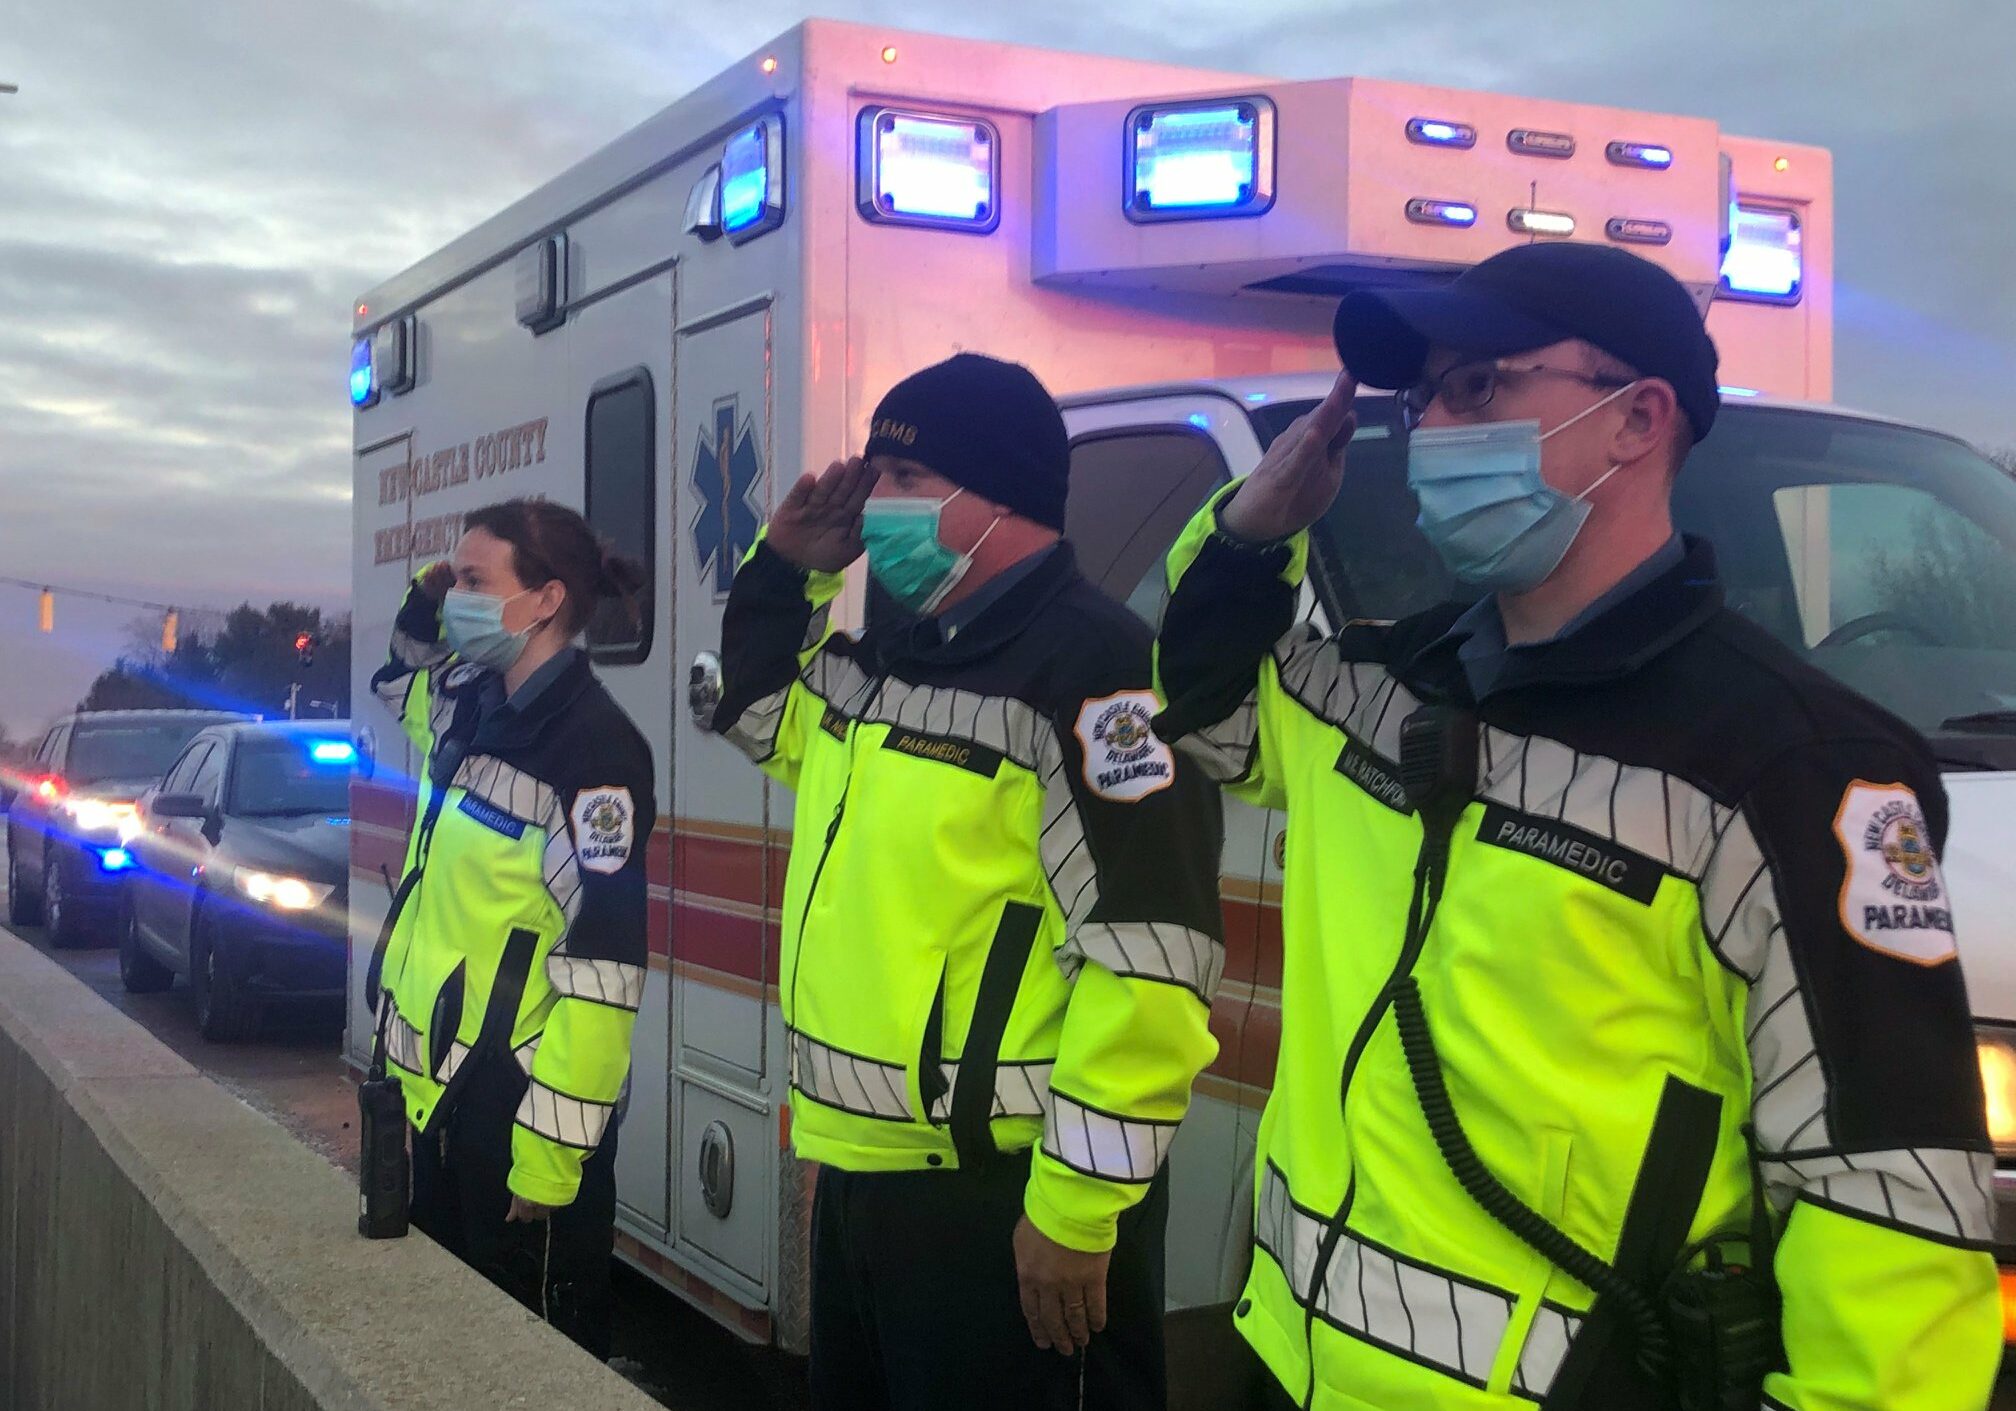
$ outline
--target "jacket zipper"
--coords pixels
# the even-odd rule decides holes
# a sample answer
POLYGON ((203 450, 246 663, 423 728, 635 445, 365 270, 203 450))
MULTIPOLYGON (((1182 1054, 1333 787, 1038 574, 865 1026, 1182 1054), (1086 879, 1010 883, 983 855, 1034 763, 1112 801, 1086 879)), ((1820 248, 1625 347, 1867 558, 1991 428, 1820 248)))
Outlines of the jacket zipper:
MULTIPOLYGON (((841 795, 826 829, 820 856, 809 884, 801 913, 798 949, 794 960, 791 993, 793 1026, 799 1017, 798 998, 800 978, 803 973, 809 917, 820 880, 831 854, 845 815, 852 786, 857 749, 856 734, 857 721, 849 721, 847 743, 849 764, 841 795)), ((863 698, 871 704, 879 700, 886 677, 877 676, 863 698)))
MULTIPOLYGON (((1436 826, 1424 816, 1422 841, 1417 856, 1407 937, 1375 1004, 1356 1031, 1342 1067, 1339 1086, 1340 1123, 1357 1068, 1374 1033, 1392 1006, 1395 986, 1410 974, 1424 949, 1433 916, 1422 914, 1428 905, 1431 848, 1438 842, 1429 830, 1436 826)), ((1305 1344, 1310 1372, 1302 1411, 1313 1406, 1317 1374, 1313 1340, 1313 1324, 1319 1293, 1355 1202, 1356 1172, 1355 1163, 1345 1196, 1328 1226, 1313 1263, 1305 1306, 1305 1344)), ((1440 844, 1446 849, 1450 839, 1445 835, 1440 844)), ((1450 820, 1449 833, 1453 833, 1455 820, 1450 820)))

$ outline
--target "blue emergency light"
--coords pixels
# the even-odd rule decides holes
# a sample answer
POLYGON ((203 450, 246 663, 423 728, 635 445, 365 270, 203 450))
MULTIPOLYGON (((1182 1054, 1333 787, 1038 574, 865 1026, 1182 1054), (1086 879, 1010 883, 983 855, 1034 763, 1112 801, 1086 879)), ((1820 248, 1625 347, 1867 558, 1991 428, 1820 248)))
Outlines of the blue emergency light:
POLYGON ((1803 284, 1802 233, 1798 215, 1790 209, 1750 206, 1738 202, 1730 209, 1730 242, 1721 267, 1722 294, 1735 299, 1786 304, 1798 302, 1803 284))
POLYGON ((741 244, 781 224, 784 215, 783 192, 784 173, 781 118, 767 118, 729 138, 721 159, 720 216, 722 230, 734 244, 741 244))
POLYGON ((1659 170, 1670 169, 1674 159, 1672 150, 1664 145, 1622 141, 1613 141, 1606 146, 1606 155, 1611 164, 1659 170))
POLYGON ((354 341, 350 363, 349 386, 352 405, 362 408, 370 405, 377 400, 377 390, 373 364, 371 339, 365 338, 354 341))
POLYGON ((124 847, 113 847, 99 853, 101 869, 109 874, 132 869, 134 863, 130 854, 124 847))
POLYGON ((1262 214, 1273 205, 1274 107, 1262 97, 1202 104, 1194 103, 1139 108, 1130 114, 1126 214, 1134 221, 1175 220, 1262 214))
POLYGON ((1409 120, 1406 126, 1406 135, 1409 141, 1417 144, 1462 149, 1473 148, 1478 140, 1474 125, 1430 118, 1416 117, 1409 120))
POLYGON ((998 227, 999 145, 997 130, 987 122, 873 108, 863 111, 860 120, 858 204, 863 215, 874 221, 986 233, 998 227))
POLYGON ((310 744, 308 751, 310 759, 317 764, 350 764, 355 761, 357 752, 353 744, 346 740, 318 740, 310 744))
POLYGON ((1407 202, 1405 213, 1409 221, 1418 224, 1437 225, 1458 228, 1468 228, 1476 225, 1477 209, 1472 203, 1426 198, 1414 198, 1407 202))

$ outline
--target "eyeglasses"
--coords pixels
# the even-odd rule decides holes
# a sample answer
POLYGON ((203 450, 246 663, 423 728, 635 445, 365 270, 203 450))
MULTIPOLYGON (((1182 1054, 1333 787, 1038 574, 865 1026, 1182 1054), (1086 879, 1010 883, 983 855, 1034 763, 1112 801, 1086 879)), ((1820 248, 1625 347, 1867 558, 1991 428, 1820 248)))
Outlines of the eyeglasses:
POLYGON ((1504 377, 1546 374, 1573 379, 1594 387, 1615 389, 1630 385, 1631 380, 1542 365, 1508 368, 1489 358, 1456 365, 1436 377, 1425 378, 1403 391, 1400 398, 1404 423, 1409 432, 1419 426, 1430 406, 1439 401, 1451 414, 1464 415, 1478 411, 1491 403, 1504 377))

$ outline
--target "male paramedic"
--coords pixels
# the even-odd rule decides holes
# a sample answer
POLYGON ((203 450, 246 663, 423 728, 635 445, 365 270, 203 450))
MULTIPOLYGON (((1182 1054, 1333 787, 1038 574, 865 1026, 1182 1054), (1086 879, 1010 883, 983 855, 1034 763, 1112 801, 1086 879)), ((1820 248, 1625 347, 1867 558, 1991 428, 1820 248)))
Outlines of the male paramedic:
POLYGON ((1674 476, 1717 416, 1716 353, 1688 292, 1660 268, 1613 247, 1536 243, 1489 258, 1442 289, 1348 295, 1335 318, 1344 371, 1329 397, 1199 516, 1175 549, 1158 661, 1169 705, 1157 728, 1244 797, 1287 810, 1283 1010, 1277 1078, 1259 1133, 1254 1264, 1235 1318, 1289 1405, 1321 1408, 1599 1408, 1748 1405, 1804 1411, 1973 1411, 1986 1403, 2001 1348, 1996 1272, 1989 1250, 1992 1159, 1939 853, 1948 818, 1939 775, 1921 739, 1724 606, 1709 545, 1675 533, 1668 508, 1674 476), (1357 380, 1402 391, 1420 529, 1478 601, 1324 636, 1295 620, 1311 525, 1343 485, 1357 380))
POLYGON ((724 693, 713 726, 797 795, 785 896, 781 1004, 787 1022, 793 1146, 820 1167, 813 1212, 811 1387, 817 1411, 1162 1407, 1165 1161, 1196 1077, 1217 1052, 1206 1021, 1223 960, 1216 882, 1221 828, 1215 789, 1154 736, 1150 632, 1081 576, 1062 538, 1070 453, 1053 399, 1027 369, 969 353, 904 380, 877 407, 864 453, 790 489, 736 577, 723 622, 724 693), (827 610, 863 549, 882 600, 860 636, 830 631, 827 610))

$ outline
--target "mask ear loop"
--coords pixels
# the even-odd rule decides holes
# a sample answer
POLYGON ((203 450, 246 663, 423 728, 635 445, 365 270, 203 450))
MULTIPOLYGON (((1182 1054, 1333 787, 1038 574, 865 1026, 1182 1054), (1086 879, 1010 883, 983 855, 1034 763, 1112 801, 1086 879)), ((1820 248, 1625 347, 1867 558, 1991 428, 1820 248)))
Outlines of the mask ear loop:
POLYGON ((1555 427, 1541 434, 1538 439, 1543 442, 1558 433, 1574 425, 1641 384, 1645 380, 1640 378, 1616 389, 1598 401, 1562 422, 1555 427))
MULTIPOLYGON (((1598 401, 1544 433, 1538 438, 1541 442, 1586 418, 1642 383, 1642 377, 1616 389, 1598 401)), ((1574 502, 1583 502, 1622 468, 1622 464, 1613 464, 1602 476, 1573 497, 1574 502)))
MULTIPOLYGON (((531 637, 558 619, 558 612, 529 625, 519 633, 512 635, 521 635, 529 642, 531 637)), ((539 591, 539 588, 527 588, 503 600, 506 606, 520 597, 539 591)), ((502 612, 500 607, 499 626, 502 627, 502 612)))

